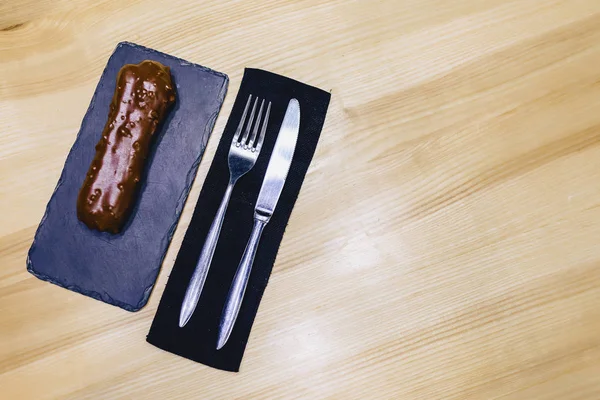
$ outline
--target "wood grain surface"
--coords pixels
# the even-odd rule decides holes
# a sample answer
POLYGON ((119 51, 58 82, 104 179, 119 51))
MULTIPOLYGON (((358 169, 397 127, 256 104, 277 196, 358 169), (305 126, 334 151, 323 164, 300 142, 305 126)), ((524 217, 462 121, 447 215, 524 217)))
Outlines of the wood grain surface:
POLYGON ((318 399, 600 399, 600 26, 600 3, 596 0, 441 0, 321 1, 63 0, 0 0, 0 399, 318 399), (26 254, 105 63, 118 41, 133 41, 227 73, 231 79, 229 93, 150 302, 142 311, 133 314, 41 281, 26 272, 26 254), (239 374, 221 372, 159 350, 144 341, 246 66, 267 69, 332 91, 332 101, 320 144, 288 227, 239 374))

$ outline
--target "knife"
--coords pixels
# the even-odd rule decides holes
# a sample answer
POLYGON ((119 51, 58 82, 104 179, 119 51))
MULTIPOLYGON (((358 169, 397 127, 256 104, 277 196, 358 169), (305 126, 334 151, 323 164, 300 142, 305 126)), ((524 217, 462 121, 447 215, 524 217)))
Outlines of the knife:
POLYGON ((253 262, 263 230, 273 214, 277 203, 285 183, 294 153, 298 136, 300 119, 300 107, 298 101, 293 98, 289 102, 261 187, 255 208, 253 229, 239 265, 227 298, 222 314, 220 323, 217 350, 221 349, 227 342, 232 331, 241 306, 250 275, 253 262))

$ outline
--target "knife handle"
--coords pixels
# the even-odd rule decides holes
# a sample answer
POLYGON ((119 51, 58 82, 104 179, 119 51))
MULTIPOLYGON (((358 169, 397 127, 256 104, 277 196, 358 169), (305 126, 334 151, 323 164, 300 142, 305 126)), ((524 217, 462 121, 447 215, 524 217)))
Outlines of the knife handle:
POLYGON ((212 223, 205 241, 199 258, 191 279, 187 287, 180 314, 179 326, 182 327, 186 325, 194 312, 200 297, 216 247, 225 215, 235 182, 230 182, 228 185, 220 206, 212 223))
POLYGON ((254 218, 254 223, 251 235, 244 252, 236 273, 223 310, 220 323, 217 350, 220 350, 226 343, 232 331, 239 312, 250 275, 254 259, 263 230, 269 219, 258 216, 254 218))

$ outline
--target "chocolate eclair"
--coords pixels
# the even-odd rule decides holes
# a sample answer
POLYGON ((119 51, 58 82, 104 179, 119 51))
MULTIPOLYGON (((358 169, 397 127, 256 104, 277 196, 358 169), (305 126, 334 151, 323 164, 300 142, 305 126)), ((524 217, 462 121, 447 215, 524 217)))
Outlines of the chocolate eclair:
POLYGON ((77 214, 79 219, 91 229, 119 234, 126 223, 136 201, 147 160, 159 127, 166 117, 175 101, 176 95, 169 68, 157 62, 146 60, 136 65, 130 64, 124 65, 118 73, 116 89, 111 103, 108 118, 100 139, 95 148, 96 152, 79 193, 77 204, 77 214))

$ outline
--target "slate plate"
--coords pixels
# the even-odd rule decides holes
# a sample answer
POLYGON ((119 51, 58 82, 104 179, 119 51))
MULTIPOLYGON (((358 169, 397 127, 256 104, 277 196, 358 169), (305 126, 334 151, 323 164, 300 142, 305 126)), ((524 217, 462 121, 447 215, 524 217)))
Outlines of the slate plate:
POLYGON ((123 42, 118 44, 101 77, 74 144, 68 155, 60 178, 37 231, 27 259, 27 270, 41 279, 130 311, 137 311, 146 304, 172 237, 227 90, 228 79, 226 75, 132 43, 123 42), (99 139, 109 112, 109 105, 115 89, 117 73, 124 64, 141 62, 146 59, 157 61, 169 67, 177 90, 176 104, 162 127, 149 160, 136 206, 124 230, 117 235, 92 231, 77 219, 76 211, 77 196, 95 152, 95 145, 99 139))

